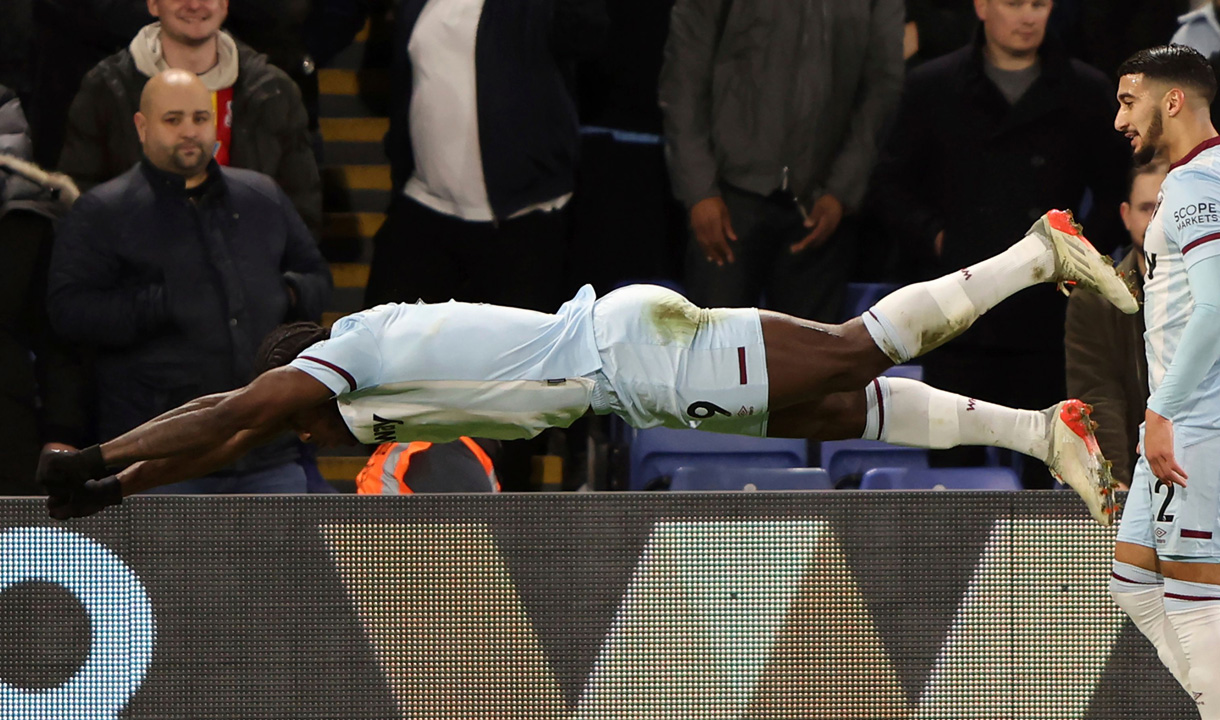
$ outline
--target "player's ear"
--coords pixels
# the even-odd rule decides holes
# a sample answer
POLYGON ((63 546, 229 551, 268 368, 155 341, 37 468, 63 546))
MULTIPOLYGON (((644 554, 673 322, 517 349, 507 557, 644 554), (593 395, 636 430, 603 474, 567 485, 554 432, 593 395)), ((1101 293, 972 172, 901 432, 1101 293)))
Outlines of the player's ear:
POLYGON ((1163 106, 1168 116, 1173 117, 1179 114, 1186 103, 1186 97, 1184 92, 1181 88, 1173 87, 1166 94, 1163 100, 1163 106))

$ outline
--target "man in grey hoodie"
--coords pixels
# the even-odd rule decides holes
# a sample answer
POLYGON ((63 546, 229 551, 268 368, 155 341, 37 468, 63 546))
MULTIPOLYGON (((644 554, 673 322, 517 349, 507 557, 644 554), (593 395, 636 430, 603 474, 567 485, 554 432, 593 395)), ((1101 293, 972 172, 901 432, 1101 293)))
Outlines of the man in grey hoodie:
POLYGON ((686 289, 692 301, 705 306, 751 306, 765 290, 769 308, 824 322, 838 320, 843 289, 854 258, 851 238, 837 231, 844 216, 856 210, 861 203, 886 121, 898 102, 902 84, 904 3, 892 0, 676 0, 659 88, 674 193, 688 207, 693 234, 686 262, 686 289))

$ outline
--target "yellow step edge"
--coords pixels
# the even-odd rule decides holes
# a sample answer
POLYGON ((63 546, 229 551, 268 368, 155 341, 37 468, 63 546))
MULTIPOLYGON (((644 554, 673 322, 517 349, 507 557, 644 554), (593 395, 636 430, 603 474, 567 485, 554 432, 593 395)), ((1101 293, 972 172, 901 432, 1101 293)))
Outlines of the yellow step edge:
POLYGON ((362 288, 367 285, 369 274, 369 265, 360 263, 331 263, 330 266, 335 288, 362 288))
POLYGON ((333 326, 335 322, 349 314, 350 313, 338 312, 323 312, 321 323, 324 327, 329 328, 333 326))
POLYGON ((319 90, 320 95, 343 96, 355 96, 360 94, 362 90, 371 93, 385 93, 390 91, 390 76, 388 70, 374 69, 355 70, 336 68, 318 70, 319 90))
POLYGON ((366 20, 364 25, 354 38, 354 42, 359 43, 363 43, 367 42, 369 37, 371 24, 369 20, 366 20))
POLYGON ((370 118, 320 118, 319 123, 323 139, 328 142, 381 142, 389 126, 389 118, 368 117, 370 118))
POLYGON ((324 478, 329 481, 353 481, 367 462, 367 458, 359 457, 329 456, 321 456, 317 458, 319 470, 324 478))
POLYGON ((345 165, 338 169, 343 178, 345 187, 352 190, 368 190, 389 191, 391 187, 391 174, 389 165, 345 165))
POLYGON ((385 220, 385 213, 356 212, 354 213, 327 213, 324 217, 323 237, 353 237, 372 238, 385 220))
POLYGON ((360 89, 356 71, 340 69, 322 69, 318 71, 319 93, 323 95, 356 95, 360 89))

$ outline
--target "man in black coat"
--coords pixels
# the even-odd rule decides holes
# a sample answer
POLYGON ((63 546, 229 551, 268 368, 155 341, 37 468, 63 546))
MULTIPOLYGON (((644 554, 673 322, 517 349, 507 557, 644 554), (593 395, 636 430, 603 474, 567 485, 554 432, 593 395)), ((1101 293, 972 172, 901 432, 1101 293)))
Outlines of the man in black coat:
MULTIPOLYGON (((926 279, 970 265, 1006 247, 1049 208, 1070 207, 1083 219, 1089 238, 1105 252, 1118 245, 1125 235, 1117 209, 1123 200, 1130 152, 1111 128, 1117 107, 1111 82, 1097 70, 1070 58, 1045 37, 1050 1, 1011 5, 1000 0, 975 0, 982 27, 971 45, 919 67, 907 77, 894 131, 876 169, 871 206, 902 249, 915 279, 926 279)), ((967 395, 1020 407, 1043 407, 1064 393, 1062 331, 1066 301, 1047 287, 1027 291, 985 316, 952 347, 941 348, 924 359, 926 381, 967 395)))
POLYGON ((372 267, 365 297, 366 306, 395 301, 444 301, 452 298, 553 312, 563 300, 562 288, 570 199, 573 192, 579 136, 576 109, 565 82, 564 69, 572 61, 594 57, 602 48, 609 24, 604 0, 400 0, 395 7, 390 124, 385 140, 394 193, 387 219, 375 237, 372 267))
MULTIPOLYGON (((211 157, 215 136, 210 93, 194 73, 169 69, 146 84, 135 123, 146 155, 137 167, 83 195, 59 230, 52 255, 47 306, 53 327, 66 339, 92 347, 97 354, 98 436, 109 439, 187 400, 241 386, 251 378, 253 361, 262 338, 280 323, 300 319, 318 320, 332 286, 328 267, 292 204, 270 178, 254 172, 220 167, 211 157)), ((180 490, 212 489, 233 492, 305 491, 305 475, 296 461, 300 452, 290 436, 255 451, 205 484, 180 490)))

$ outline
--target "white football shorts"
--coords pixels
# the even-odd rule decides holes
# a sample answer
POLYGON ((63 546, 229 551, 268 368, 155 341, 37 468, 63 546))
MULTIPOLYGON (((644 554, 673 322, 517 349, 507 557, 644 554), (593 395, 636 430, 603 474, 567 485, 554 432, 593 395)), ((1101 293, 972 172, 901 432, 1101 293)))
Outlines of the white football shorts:
POLYGON ((1141 455, 1134 470, 1131 487, 1123 512, 1117 540, 1154 548, 1162 559, 1173 561, 1220 562, 1220 432, 1175 425, 1174 431, 1175 457, 1188 476, 1186 488, 1162 484, 1154 476, 1146 459, 1141 455))
POLYGON ((603 365, 596 381, 607 403, 595 411, 617 413, 635 428, 662 426, 765 437, 768 414, 768 379, 760 316, 756 309, 701 309, 676 292, 653 285, 633 285, 612 292, 597 301, 593 311, 594 334, 603 365))

